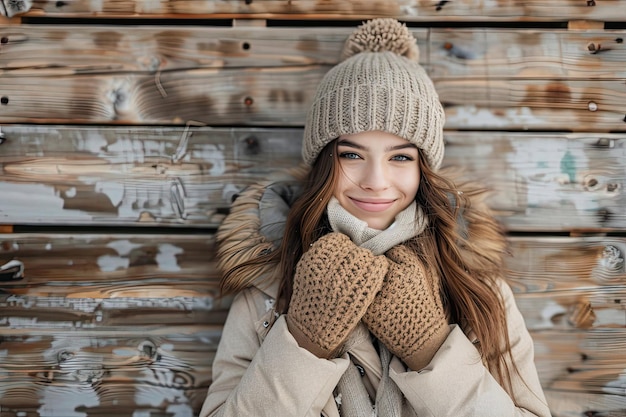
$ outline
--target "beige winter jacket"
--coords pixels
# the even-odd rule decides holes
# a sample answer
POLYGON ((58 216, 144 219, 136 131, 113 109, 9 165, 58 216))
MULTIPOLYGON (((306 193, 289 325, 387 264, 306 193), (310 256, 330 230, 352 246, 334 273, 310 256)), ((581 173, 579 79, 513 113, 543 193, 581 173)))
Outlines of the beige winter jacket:
MULTIPOLYGON (((321 359, 299 346, 288 330, 284 315, 277 316, 273 308, 278 289, 277 282, 252 286, 237 295, 232 303, 213 365, 213 379, 199 417, 215 416, 234 417, 340 417, 333 391, 348 366, 359 365, 367 388, 372 392, 376 390, 382 374, 381 362, 370 337, 353 338, 349 352, 353 361, 346 355, 331 360, 321 359)), ((428 366, 418 372, 407 370, 400 360, 394 357, 390 365, 390 376, 419 417, 494 417, 551 416, 539 381, 534 362, 533 343, 508 285, 501 279, 500 290, 506 305, 508 328, 513 355, 520 374, 511 373, 515 403, 483 364, 477 349, 472 342, 457 325, 451 325, 449 335, 428 366)), ((261 205, 269 206, 267 201, 256 204, 244 197, 240 202, 243 206, 251 202, 255 213, 261 205)), ((236 214, 230 217, 247 223, 250 219, 237 218, 236 214)), ((237 256, 245 251, 238 247, 237 256)))
MULTIPOLYGON (((347 355, 331 360, 320 359, 298 345, 287 329, 284 315, 276 318, 272 309, 275 289, 263 291, 257 288, 249 288, 236 296, 227 319, 213 366, 213 381, 199 416, 301 417, 340 416, 332 393, 341 376, 348 366, 353 366, 347 355)), ((517 406, 484 366, 474 345, 456 325, 452 325, 450 334, 429 365, 420 372, 406 371, 398 359, 392 362, 390 375, 419 416, 430 417, 452 416, 457 417, 475 417, 551 416, 538 380, 533 358, 533 344, 508 286, 503 283, 501 287, 507 307, 509 332, 513 354, 522 377, 513 374, 513 383, 517 406)), ((349 351, 364 368, 367 376, 376 384, 382 372, 379 358, 371 342, 366 339, 349 351)))

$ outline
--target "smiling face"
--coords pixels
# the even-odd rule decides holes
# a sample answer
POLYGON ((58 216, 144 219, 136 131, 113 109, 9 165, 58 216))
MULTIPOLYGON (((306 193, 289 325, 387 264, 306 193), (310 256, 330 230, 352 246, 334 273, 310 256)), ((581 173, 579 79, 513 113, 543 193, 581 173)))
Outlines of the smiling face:
POLYGON ((337 147, 339 162, 339 178, 333 194, 343 208, 356 217, 366 222, 370 228, 383 230, 392 224, 397 214, 406 208, 414 201, 420 183, 420 171, 418 163, 418 149, 408 141, 396 135, 379 131, 369 131, 350 135, 342 135, 338 140, 337 147))

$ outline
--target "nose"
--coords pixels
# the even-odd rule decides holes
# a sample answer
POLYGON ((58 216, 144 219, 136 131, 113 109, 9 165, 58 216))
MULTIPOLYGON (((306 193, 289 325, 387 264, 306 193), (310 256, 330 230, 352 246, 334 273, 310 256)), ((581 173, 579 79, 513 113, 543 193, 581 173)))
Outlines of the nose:
POLYGON ((360 178, 359 185, 362 189, 374 191, 379 191, 387 189, 390 185, 389 171, 384 163, 380 161, 370 160, 365 166, 360 178))

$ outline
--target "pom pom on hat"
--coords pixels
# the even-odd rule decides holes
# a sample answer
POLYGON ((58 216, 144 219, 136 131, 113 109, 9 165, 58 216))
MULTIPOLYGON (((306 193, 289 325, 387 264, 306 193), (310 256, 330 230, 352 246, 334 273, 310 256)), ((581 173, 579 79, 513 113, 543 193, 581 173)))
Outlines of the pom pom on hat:
POLYGON ((419 50, 416 39, 409 31, 406 25, 392 18, 373 19, 358 27, 349 37, 345 43, 341 56, 341 60, 343 61, 352 56, 362 52, 377 52, 388 51, 407 58, 415 62, 419 62, 419 50))
POLYGON ((302 156, 306 165, 312 165, 326 145, 341 136, 369 131, 383 131, 404 138, 420 149, 432 170, 440 168, 444 153, 443 128, 445 117, 444 111, 431 79, 417 61, 419 54, 416 40, 405 25, 394 19, 385 18, 370 20, 355 30, 346 41, 342 55, 345 59, 328 71, 319 84, 307 116, 303 135, 302 156))

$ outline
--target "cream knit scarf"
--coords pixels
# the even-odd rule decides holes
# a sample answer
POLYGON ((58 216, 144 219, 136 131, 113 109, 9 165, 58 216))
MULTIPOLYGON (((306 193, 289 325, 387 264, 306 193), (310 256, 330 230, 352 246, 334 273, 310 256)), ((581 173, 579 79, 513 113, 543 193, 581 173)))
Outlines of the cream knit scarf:
POLYGON ((330 224, 333 231, 343 233, 350 237, 356 245, 369 249, 376 255, 381 255, 393 247, 414 237, 422 233, 427 225, 427 221, 420 207, 414 202, 396 216, 395 220, 386 230, 380 230, 369 228, 366 222, 355 217, 342 207, 336 198, 332 197, 327 207, 327 213, 330 224))
MULTIPOLYGON (((379 343, 379 353, 383 372, 373 404, 363 383, 361 375, 355 366, 350 366, 342 376, 337 387, 341 399, 340 414, 344 417, 410 417, 417 416, 397 386, 389 377, 389 366, 392 356, 388 350, 383 344, 379 343)), ((414 202, 396 216, 395 220, 386 230, 377 230, 368 227, 367 223, 355 217, 346 211, 339 203, 337 199, 333 197, 329 203, 327 209, 328 218, 333 231, 343 233, 349 236, 355 244, 371 250, 376 255, 382 254, 393 247, 422 233, 427 225, 427 221, 420 207, 414 202)))

